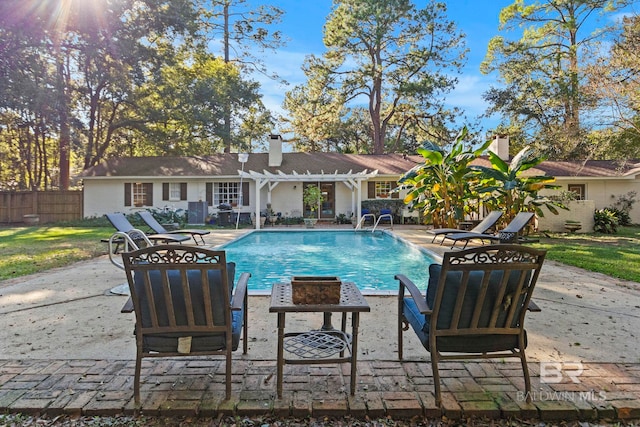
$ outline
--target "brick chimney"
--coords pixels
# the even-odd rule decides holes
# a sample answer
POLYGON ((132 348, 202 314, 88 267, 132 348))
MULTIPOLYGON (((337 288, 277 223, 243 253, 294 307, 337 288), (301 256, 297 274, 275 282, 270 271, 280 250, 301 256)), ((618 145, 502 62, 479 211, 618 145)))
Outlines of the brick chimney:
POLYGON ((500 158, 505 161, 509 161, 509 135, 494 135, 493 140, 487 150, 494 152, 500 158))
POLYGON ((282 149, 282 145, 283 141, 281 135, 273 134, 269 138, 269 167, 280 167, 282 163, 283 158, 282 149))

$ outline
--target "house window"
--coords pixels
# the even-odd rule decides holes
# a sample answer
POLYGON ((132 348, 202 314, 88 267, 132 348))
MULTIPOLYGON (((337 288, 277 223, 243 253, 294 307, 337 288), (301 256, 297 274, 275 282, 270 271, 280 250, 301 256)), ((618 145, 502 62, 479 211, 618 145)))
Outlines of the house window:
POLYGON ((568 184, 568 191, 571 192, 575 193, 577 201, 578 200, 585 200, 586 194, 585 184, 568 184))
POLYGON ((142 183, 134 183, 132 188, 133 196, 133 205, 137 207, 143 206, 147 205, 147 194, 145 185, 142 183))
POLYGON ((217 206, 217 205, 225 203, 236 205, 239 199, 239 182, 219 182, 214 184, 213 191, 213 204, 217 206))
POLYGON ((129 206, 141 207, 144 206, 153 206, 153 183, 124 183, 125 196, 124 205, 129 206))
POLYGON ((396 186, 393 181, 372 181, 368 183, 368 199, 383 198, 398 198, 400 194, 391 192, 396 186))
POLYGON ((163 200, 174 201, 187 200, 187 183, 163 183, 163 200))
POLYGON ((391 182, 387 182, 385 181, 381 182, 377 181, 379 182, 375 182, 375 197, 378 198, 388 198, 392 188, 391 186, 391 182))
POLYGON ((209 206, 217 207, 222 203, 227 203, 236 206, 240 200, 242 206, 249 206, 249 182, 243 182, 241 187, 240 182, 218 182, 212 183, 210 182, 206 184, 206 201, 209 206))
POLYGON ((169 200, 172 201, 180 200, 181 190, 179 183, 170 183, 169 186, 169 200))

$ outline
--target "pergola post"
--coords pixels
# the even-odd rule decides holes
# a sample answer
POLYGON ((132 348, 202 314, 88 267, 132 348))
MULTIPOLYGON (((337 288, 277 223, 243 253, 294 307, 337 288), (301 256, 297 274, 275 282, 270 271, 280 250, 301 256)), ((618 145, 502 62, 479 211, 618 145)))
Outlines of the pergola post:
POLYGON ((361 206, 362 200, 362 181, 363 180, 359 179, 355 182, 357 182, 356 189, 357 200, 356 204, 357 218, 357 224, 359 224, 362 216, 362 210, 361 206))

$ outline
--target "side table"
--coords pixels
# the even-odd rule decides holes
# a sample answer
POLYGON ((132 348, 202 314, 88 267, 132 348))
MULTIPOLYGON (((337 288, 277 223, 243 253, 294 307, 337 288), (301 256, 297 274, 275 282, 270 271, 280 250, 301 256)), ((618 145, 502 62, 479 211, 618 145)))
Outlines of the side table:
POLYGON ((277 370, 277 398, 282 398, 283 371, 285 364, 301 364, 350 363, 351 367, 350 376, 350 394, 354 395, 356 386, 359 316, 360 312, 370 312, 370 307, 357 287, 353 282, 342 282, 341 287, 341 295, 339 304, 294 304, 292 300, 292 288, 290 283, 275 283, 272 288, 271 301, 269 311, 278 315, 277 324, 278 331, 277 370), (320 329, 310 331, 285 333, 285 318, 287 313, 308 313, 311 312, 324 312, 324 323, 320 329), (331 323, 331 316, 333 312, 342 313, 341 329, 334 329, 331 323), (351 313, 351 322, 352 326, 351 335, 346 332, 347 313, 351 313), (284 358, 285 348, 291 357, 284 358))

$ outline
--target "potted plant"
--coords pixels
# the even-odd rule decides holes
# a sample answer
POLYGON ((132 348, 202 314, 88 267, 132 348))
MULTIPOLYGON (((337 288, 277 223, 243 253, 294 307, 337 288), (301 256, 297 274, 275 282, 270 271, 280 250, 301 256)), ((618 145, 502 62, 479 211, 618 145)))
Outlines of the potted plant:
POLYGON ((309 208, 309 217, 305 218, 304 219, 305 226, 308 228, 313 228, 317 222, 317 218, 316 211, 323 197, 321 190, 318 186, 314 185, 309 185, 304 189, 303 194, 303 202, 305 206, 309 208))
POLYGON ((272 208, 271 203, 267 203, 267 216, 269 221, 272 226, 274 226, 278 219, 278 217, 276 213, 274 212, 272 208))

